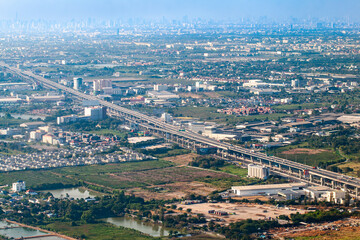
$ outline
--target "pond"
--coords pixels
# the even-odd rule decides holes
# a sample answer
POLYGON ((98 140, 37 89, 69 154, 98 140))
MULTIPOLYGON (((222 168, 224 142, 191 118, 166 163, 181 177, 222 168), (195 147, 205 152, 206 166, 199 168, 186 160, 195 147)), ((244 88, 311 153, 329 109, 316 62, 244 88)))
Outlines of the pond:
POLYGON ((133 229, 134 229, 154 237, 160 237, 167 236, 169 235, 169 231, 164 228, 163 226, 154 224, 155 223, 147 223, 140 220, 137 220, 130 217, 116 217, 114 218, 107 218, 102 220, 115 225, 133 229))
POLYGON ((31 229, 32 228, 21 227, 18 225, 9 223, 5 221, 0 221, 0 235, 3 236, 10 238, 23 238, 39 236, 44 236, 42 237, 31 238, 31 239, 42 240, 40 239, 53 240, 62 240, 64 239, 56 236, 46 236, 44 235, 49 235, 48 233, 37 230, 31 229))
POLYGON ((86 189, 82 188, 63 188, 65 189, 48 190, 40 191, 45 193, 49 192, 56 198, 72 198, 76 199, 87 198, 91 198, 96 197, 96 195, 91 193, 86 189))

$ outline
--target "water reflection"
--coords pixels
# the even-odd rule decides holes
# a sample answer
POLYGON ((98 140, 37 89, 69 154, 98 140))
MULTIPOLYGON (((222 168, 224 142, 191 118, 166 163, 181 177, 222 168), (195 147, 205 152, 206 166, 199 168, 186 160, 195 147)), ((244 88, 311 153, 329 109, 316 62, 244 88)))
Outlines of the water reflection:
MULTIPOLYGON (((10 238, 22 238, 45 235, 48 235, 48 233, 37 230, 32 229, 30 228, 20 227, 19 225, 13 224, 8 223, 4 221, 1 221, 0 224, 0 235, 10 238)), ((35 239, 37 238, 32 238, 35 239)))
POLYGON ((87 198, 92 198, 96 196, 87 190, 82 188, 64 188, 66 189, 47 190, 41 192, 49 192, 56 198, 72 198, 76 199, 87 198))
POLYGON ((103 220, 114 225, 134 229, 146 234, 150 235, 154 237, 160 237, 167 236, 169 235, 169 231, 168 231, 162 226, 151 223, 145 223, 145 222, 128 217, 118 217, 114 218, 108 218, 103 220))

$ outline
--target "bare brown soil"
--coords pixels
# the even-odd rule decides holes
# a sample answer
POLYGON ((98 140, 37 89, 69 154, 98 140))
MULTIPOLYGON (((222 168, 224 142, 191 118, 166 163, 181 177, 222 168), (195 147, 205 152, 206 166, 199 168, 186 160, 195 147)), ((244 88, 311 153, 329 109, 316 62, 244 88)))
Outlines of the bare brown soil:
POLYGON ((263 201, 268 201, 269 199, 269 197, 263 196, 247 196, 245 197, 232 197, 232 199, 237 200, 241 200, 246 199, 252 201, 257 199, 263 201))
POLYGON ((194 194, 206 196, 212 192, 219 189, 212 187, 206 185, 206 184, 198 182, 176 182, 178 183, 173 183, 161 185, 153 186, 146 188, 137 188, 129 189, 127 192, 136 196, 144 198, 146 200, 154 199, 163 200, 169 200, 174 198, 178 199, 184 197, 189 194, 194 194), (156 193, 151 190, 155 188, 159 189, 156 193))
POLYGON ((223 219, 223 223, 228 223, 235 222, 240 220, 251 219, 255 220, 264 219, 275 218, 281 215, 289 215, 297 212, 304 213, 305 211, 301 209, 297 208, 288 209, 282 208, 277 208, 271 205, 263 205, 243 203, 201 203, 199 204, 186 205, 184 204, 178 204, 177 207, 182 207, 182 209, 191 209, 191 212, 197 214, 203 214, 207 218, 218 218, 223 219), (223 211, 228 213, 228 215, 219 216, 221 215, 208 214, 210 210, 223 211))
POLYGON ((274 232, 275 236, 279 238, 292 239, 312 239, 327 240, 338 239, 347 240, 360 239, 360 228, 359 223, 360 223, 359 219, 349 218, 351 219, 346 219, 330 223, 314 224, 316 225, 306 226, 295 229, 280 229, 274 232))
MULTIPOLYGON (((112 174, 111 177, 118 179, 120 181, 141 182, 150 185, 146 187, 139 187, 128 189, 127 193, 144 198, 147 200, 152 199, 165 199, 182 198, 189 194, 207 195, 216 190, 221 190, 208 184, 196 181, 196 179, 205 177, 212 178, 227 177, 231 176, 230 174, 187 167, 179 166, 173 167, 135 172, 124 172, 118 175, 112 174)), ((189 161, 185 159, 175 160, 179 163, 186 163, 189 161)), ((189 153, 187 158, 192 157, 189 153)))
POLYGON ((299 233, 286 235, 286 237, 292 239, 301 238, 323 240, 336 240, 334 239, 341 240, 339 239, 348 240, 353 240, 360 239, 360 227, 344 227, 337 230, 305 230, 299 233))
POLYGON ((208 96, 206 97, 215 98, 219 98, 221 95, 215 92, 204 92, 204 95, 208 96))
POLYGON ((316 149, 300 148, 295 148, 297 149, 286 150, 288 151, 283 151, 282 154, 304 154, 313 155, 318 154, 324 152, 329 152, 329 150, 321 149, 316 149))
POLYGON ((197 99, 204 98, 204 96, 198 94, 192 93, 180 93, 179 95, 184 98, 193 98, 197 99))
POLYGON ((182 166, 186 166, 190 162, 199 155, 194 153, 190 153, 188 154, 180 155, 172 157, 168 157, 162 159, 168 161, 169 161, 182 166))

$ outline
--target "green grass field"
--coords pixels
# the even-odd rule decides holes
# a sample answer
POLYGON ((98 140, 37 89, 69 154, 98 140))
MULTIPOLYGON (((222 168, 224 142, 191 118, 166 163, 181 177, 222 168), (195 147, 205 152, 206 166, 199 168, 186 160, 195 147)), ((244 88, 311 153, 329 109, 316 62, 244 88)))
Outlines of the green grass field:
POLYGON ((65 235, 79 239, 98 240, 126 240, 124 239, 139 240, 158 239, 160 238, 155 238, 145 235, 138 231, 132 229, 121 227, 117 227, 111 224, 106 223, 88 224, 84 224, 77 226, 71 226, 71 224, 67 222, 57 222, 42 227, 45 229, 48 229, 65 235))
POLYGON ((248 173, 248 170, 247 169, 238 167, 234 165, 228 165, 226 166, 225 166, 221 168, 220 167, 220 171, 226 172, 227 173, 234 174, 241 177, 246 177, 248 173))
POLYGON ((311 109, 320 107, 329 106, 330 104, 311 103, 305 103, 303 104, 293 104, 283 105, 273 106, 272 108, 275 110, 294 110, 307 109, 311 109))
POLYGON ((293 149, 302 148, 306 148, 307 144, 303 142, 303 144, 292 146, 288 146, 281 148, 268 152, 269 155, 272 155, 301 163, 312 166, 318 166, 322 161, 322 163, 331 162, 336 162, 342 159, 343 157, 337 153, 329 149, 319 149, 325 151, 317 153, 316 154, 300 153, 294 153, 290 154, 284 152, 293 149))
POLYGON ((111 135, 109 134, 116 136, 122 137, 122 138, 127 136, 128 134, 128 133, 124 131, 120 131, 108 129, 101 129, 99 130, 95 130, 86 132, 89 133, 99 135, 111 135))
POLYGON ((113 188, 120 189, 124 188, 146 186, 146 185, 139 182, 121 181, 115 178, 109 178, 109 174, 116 174, 129 171, 142 171, 154 169, 159 169, 173 166, 173 163, 165 161, 145 161, 141 162, 130 162, 113 164, 70 167, 59 168, 46 170, 37 170, 17 171, 0 173, 0 185, 10 184, 19 180, 22 180, 26 182, 27 187, 36 190, 50 189, 56 186, 58 184, 61 188, 61 184, 67 186, 74 186, 79 185, 79 180, 88 181, 92 183, 98 184, 113 188), (50 188, 46 188, 47 185, 50 188))
POLYGON ((331 152, 323 152, 323 153, 308 155, 310 154, 290 154, 292 155, 286 154, 275 154, 279 157, 283 158, 308 165, 313 166, 318 166, 320 162, 328 162, 337 161, 341 159, 341 156, 331 152))
POLYGON ((0 173, 0 185, 11 184, 16 181, 21 180, 25 181, 28 188, 37 189, 41 188, 43 184, 59 184, 61 183, 65 185, 76 185, 77 181, 72 180, 68 178, 59 176, 55 174, 48 170, 28 170, 26 171, 16 171, 12 172, 0 173))
POLYGON ((15 118, 10 118, 0 117, 0 128, 17 127, 19 127, 19 125, 25 122, 29 122, 31 120, 27 120, 15 118))
POLYGON ((80 176, 83 175, 99 175, 107 173, 118 173, 132 171, 141 171, 153 169, 158 169, 173 166, 172 162, 157 160, 153 160, 155 161, 150 161, 128 162, 111 164, 99 165, 80 166, 76 167, 66 167, 52 170, 55 172, 66 175, 80 176))
POLYGON ((240 116, 232 115, 228 115, 216 112, 218 108, 212 107, 178 107, 168 111, 176 117, 187 117, 198 118, 201 120, 208 120, 225 123, 232 125, 244 122, 248 122, 262 120, 262 121, 267 120, 277 120, 282 117, 288 116, 290 115, 280 113, 270 114, 258 115, 240 116))

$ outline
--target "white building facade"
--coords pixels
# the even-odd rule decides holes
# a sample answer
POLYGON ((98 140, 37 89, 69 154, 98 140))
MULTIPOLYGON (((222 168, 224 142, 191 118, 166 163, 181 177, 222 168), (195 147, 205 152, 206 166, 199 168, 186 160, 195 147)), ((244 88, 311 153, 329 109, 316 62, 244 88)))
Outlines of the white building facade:
POLYGON ((264 166, 259 165, 249 164, 248 167, 248 176, 251 177, 262 179, 267 179, 269 177, 270 173, 270 169, 264 166))
POLYGON ((12 191, 17 192, 23 191, 26 190, 26 185, 24 181, 19 181, 12 184, 12 191))

